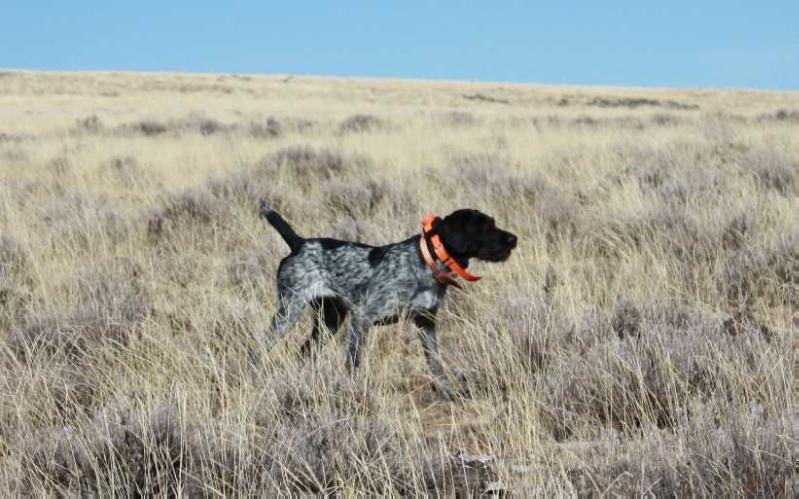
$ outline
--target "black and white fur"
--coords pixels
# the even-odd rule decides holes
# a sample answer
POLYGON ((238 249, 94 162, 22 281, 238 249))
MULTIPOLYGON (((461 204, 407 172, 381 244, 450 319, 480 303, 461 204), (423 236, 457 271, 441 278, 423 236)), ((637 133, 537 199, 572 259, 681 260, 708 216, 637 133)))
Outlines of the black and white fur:
MULTIPOLYGON (((271 322, 266 345, 267 349, 287 333, 296 322, 307 305, 312 307, 317 317, 310 337, 301 349, 307 353, 321 337, 335 334, 349 314, 350 319, 347 331, 347 365, 351 370, 358 366, 368 330, 373 325, 383 325, 395 322, 403 315, 407 316, 418 329, 428 364, 437 388, 447 395, 454 395, 440 362, 437 345, 435 316, 448 287, 436 280, 424 261, 419 248, 419 234, 400 242, 382 246, 374 246, 327 238, 301 238, 292 227, 262 199, 259 213, 278 231, 292 251, 280 262, 277 273, 277 309, 271 322)), ((433 231, 439 234, 447 251, 466 269, 471 258, 495 262, 507 260, 518 239, 514 234, 496 227, 494 219, 476 210, 462 209, 434 222, 433 231)), ((257 366, 258 354, 254 354, 253 361, 257 366)))

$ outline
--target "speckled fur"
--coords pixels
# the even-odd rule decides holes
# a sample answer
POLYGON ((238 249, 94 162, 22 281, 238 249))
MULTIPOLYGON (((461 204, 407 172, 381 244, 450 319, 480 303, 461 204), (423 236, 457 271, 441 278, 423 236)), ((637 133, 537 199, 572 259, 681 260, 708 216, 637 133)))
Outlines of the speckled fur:
MULTIPOLYGON (((311 305, 318 317, 311 335, 301 350, 308 352, 320 337, 335 334, 348 314, 350 318, 347 330, 347 363, 350 369, 358 367, 362 346, 371 325, 392 323, 402 316, 408 317, 419 331, 425 353, 436 387, 446 395, 454 394, 439 360, 435 326, 435 315, 446 293, 447 285, 436 280, 422 259, 419 249, 419 235, 385 246, 373 246, 324 238, 301 238, 266 202, 261 201, 260 215, 271 223, 291 248, 291 253, 280 262, 277 274, 277 305, 266 340, 267 349, 287 333, 296 322, 307 305, 311 305)), ((515 235, 495 227, 493 219, 475 210, 459 210, 434 226, 441 236, 447 249, 465 267, 470 256, 498 262, 506 259, 517 242, 515 235)))

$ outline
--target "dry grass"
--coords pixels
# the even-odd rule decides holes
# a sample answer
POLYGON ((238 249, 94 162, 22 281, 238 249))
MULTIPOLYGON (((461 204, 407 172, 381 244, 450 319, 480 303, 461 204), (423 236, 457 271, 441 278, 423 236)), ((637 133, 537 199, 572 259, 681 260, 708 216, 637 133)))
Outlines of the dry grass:
POLYGON ((0 485, 5 494, 263 495, 279 491, 297 493, 470 495, 500 489, 523 495, 626 495, 789 496, 796 492, 797 414, 794 404, 799 295, 799 95, 792 93, 594 89, 218 75, 58 74, 5 72, 0 78, 0 485), (246 366, 246 349, 262 335, 272 311, 274 271, 287 248, 256 215, 255 200, 268 196, 303 235, 335 235, 377 244, 397 240, 417 230, 421 215, 468 206, 486 210, 520 236, 520 248, 504 265, 478 265, 483 281, 451 295, 440 321, 443 357, 464 396, 450 403, 433 394, 418 340, 402 325, 374 329, 363 369, 353 379, 345 373, 340 337, 313 359, 298 360, 294 353, 309 324, 270 354, 262 374, 252 380, 246 366))

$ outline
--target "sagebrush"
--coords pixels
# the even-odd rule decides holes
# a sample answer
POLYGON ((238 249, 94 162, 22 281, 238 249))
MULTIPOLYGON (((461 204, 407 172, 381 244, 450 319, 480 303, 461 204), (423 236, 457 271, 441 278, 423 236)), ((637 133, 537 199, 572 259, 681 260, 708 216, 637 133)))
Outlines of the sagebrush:
POLYGON ((8 494, 219 496, 232 494, 459 495, 505 492, 521 495, 789 496, 796 494, 797 418, 794 404, 799 294, 799 94, 787 92, 589 89, 503 85, 205 75, 60 74, 8 72, 0 80, 0 380, 0 487, 8 494), (482 209, 519 236, 519 248, 505 265, 480 265, 483 281, 451 294, 440 321, 441 352, 462 397, 450 403, 433 393, 418 341, 403 324, 373 330, 365 365, 354 378, 345 371, 342 344, 333 340, 313 359, 295 355, 311 322, 271 352, 256 379, 247 370, 247 349, 265 333, 274 300, 274 272, 287 248, 257 216, 257 199, 263 195, 305 236, 333 236, 382 245, 411 235, 426 211, 445 213, 464 206, 482 209))

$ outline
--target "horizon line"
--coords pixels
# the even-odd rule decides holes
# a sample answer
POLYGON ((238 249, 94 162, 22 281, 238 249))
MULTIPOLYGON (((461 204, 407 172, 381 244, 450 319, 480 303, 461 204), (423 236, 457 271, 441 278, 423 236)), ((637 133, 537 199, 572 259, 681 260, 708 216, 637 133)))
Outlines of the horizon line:
POLYGON ((379 82, 400 81, 415 83, 428 83, 523 86, 534 87, 581 87, 634 90, 661 91, 679 90, 684 91, 739 91, 752 92, 799 93, 799 89, 791 89, 779 87, 696 86, 668 86, 637 84, 626 85, 622 84, 546 82, 523 80, 511 80, 459 79, 428 77, 338 74, 321 74, 297 72, 278 72, 270 73, 230 71, 176 70, 154 69, 53 69, 6 67, 0 67, 0 73, 30 73, 73 74, 125 74, 158 75, 168 74, 177 75, 229 75, 268 78, 278 78, 299 77, 315 79, 327 79, 373 81, 379 82))

